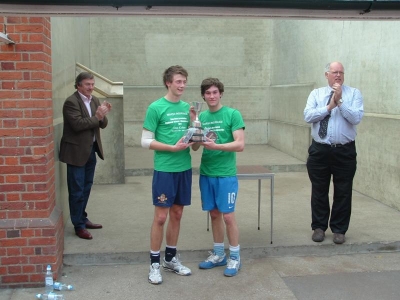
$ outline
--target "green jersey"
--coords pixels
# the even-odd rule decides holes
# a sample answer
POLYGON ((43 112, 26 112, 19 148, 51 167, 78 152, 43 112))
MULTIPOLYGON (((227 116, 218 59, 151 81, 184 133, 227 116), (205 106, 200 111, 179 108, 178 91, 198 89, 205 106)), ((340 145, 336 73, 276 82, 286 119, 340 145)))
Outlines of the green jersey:
MULTIPOLYGON (((147 110, 143 128, 144 128, 154 133, 156 141, 170 145, 175 145, 184 135, 190 123, 190 117, 189 113, 190 105, 187 103, 181 100, 177 102, 171 102, 163 97, 150 104, 147 110)), ((191 162, 190 149, 189 148, 176 152, 162 151, 154 150, 154 168, 156 171, 169 172, 180 172, 188 170, 191 168, 191 162)))
MULTIPOLYGON (((235 109, 223 106, 222 108, 215 112, 205 111, 200 114, 199 118, 203 128, 212 130, 217 134, 217 138, 215 142, 218 144, 224 144, 234 141, 233 132, 246 127, 245 126, 241 113, 235 109)), ((221 151, 215 150, 203 149, 200 168, 200 174, 212 177, 228 177, 236 175, 236 152, 221 151)))

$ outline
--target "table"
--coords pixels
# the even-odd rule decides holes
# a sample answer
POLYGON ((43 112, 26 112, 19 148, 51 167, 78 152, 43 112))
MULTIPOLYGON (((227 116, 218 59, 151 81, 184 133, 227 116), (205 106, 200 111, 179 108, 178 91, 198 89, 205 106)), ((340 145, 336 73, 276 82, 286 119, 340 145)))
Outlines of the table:
MULTIPOLYGON (((261 193, 261 180, 266 179, 270 179, 270 195, 271 217, 271 227, 270 231, 271 245, 273 242, 273 211, 274 189, 274 174, 268 169, 262 166, 256 165, 242 165, 237 167, 237 176, 238 180, 258 180, 258 230, 260 230, 260 215, 261 193)), ((209 214, 207 211, 207 231, 209 231, 209 214)))

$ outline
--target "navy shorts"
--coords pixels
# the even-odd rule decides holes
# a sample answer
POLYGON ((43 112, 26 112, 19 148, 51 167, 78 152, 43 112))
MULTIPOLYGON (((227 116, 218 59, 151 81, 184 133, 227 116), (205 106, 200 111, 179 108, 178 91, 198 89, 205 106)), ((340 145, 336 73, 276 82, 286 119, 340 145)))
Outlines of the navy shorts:
POLYGON ((211 177, 200 175, 199 182, 201 195, 202 205, 202 209, 205 211, 210 211, 216 209, 222 213, 230 213, 235 211, 236 199, 238 191, 238 180, 236 176, 228 177, 211 177))
POLYGON ((152 187, 153 203, 155 206, 166 207, 170 207, 174 204, 178 205, 187 206, 191 204, 192 176, 192 169, 181 172, 163 172, 154 170, 153 175, 152 187))

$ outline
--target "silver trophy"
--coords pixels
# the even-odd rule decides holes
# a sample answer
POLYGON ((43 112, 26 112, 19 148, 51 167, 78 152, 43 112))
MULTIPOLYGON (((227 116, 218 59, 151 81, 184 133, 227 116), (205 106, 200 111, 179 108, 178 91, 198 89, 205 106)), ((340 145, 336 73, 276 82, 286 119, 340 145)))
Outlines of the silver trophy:
POLYGON ((203 102, 192 102, 192 107, 193 105, 196 114, 196 118, 195 119, 192 123, 192 128, 194 128, 192 136, 190 140, 192 142, 202 142, 203 140, 203 136, 204 136, 202 127, 201 126, 201 122, 200 122, 198 117, 200 112, 202 108, 203 102))
POLYGON ((200 122, 198 117, 200 112, 202 108, 203 102, 192 102, 192 107, 193 105, 196 115, 196 119, 192 122, 192 126, 188 128, 188 129, 185 134, 184 138, 184 142, 186 143, 191 142, 205 142, 207 141, 207 137, 213 139, 215 142, 216 138, 216 134, 214 132, 207 129, 205 131, 201 126, 201 122, 200 122))

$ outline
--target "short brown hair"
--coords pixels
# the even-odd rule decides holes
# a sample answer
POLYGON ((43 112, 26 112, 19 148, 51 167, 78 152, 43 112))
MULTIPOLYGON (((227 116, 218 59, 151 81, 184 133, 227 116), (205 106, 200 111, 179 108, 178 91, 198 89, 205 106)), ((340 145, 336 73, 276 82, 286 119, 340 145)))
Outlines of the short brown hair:
POLYGON ((205 93, 210 87, 214 86, 217 87, 220 93, 222 94, 224 91, 224 86, 222 82, 220 82, 218 78, 211 78, 211 77, 203 80, 201 84, 201 94, 203 97, 205 93))
POLYGON ((177 66, 172 66, 168 68, 164 71, 163 78, 163 82, 167 89, 168 87, 166 83, 168 82, 172 82, 173 80, 173 76, 177 74, 179 74, 187 78, 188 77, 188 73, 182 66, 176 65, 177 66))
POLYGON ((80 86, 82 81, 86 79, 94 79, 94 78, 93 74, 92 74, 88 72, 82 72, 76 77, 75 82, 75 86, 74 84, 75 89, 77 89, 79 85, 80 86))

